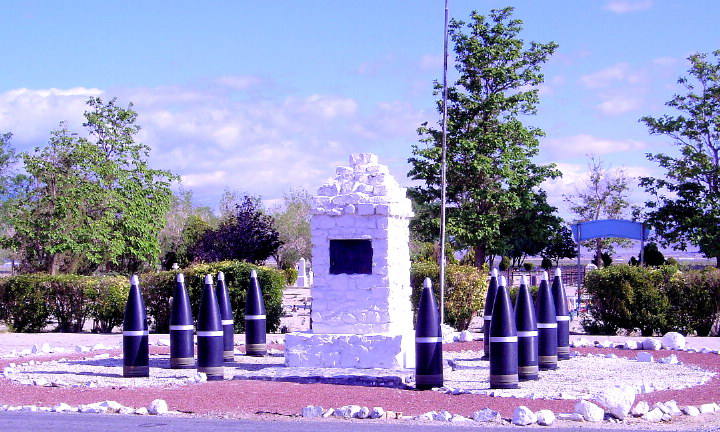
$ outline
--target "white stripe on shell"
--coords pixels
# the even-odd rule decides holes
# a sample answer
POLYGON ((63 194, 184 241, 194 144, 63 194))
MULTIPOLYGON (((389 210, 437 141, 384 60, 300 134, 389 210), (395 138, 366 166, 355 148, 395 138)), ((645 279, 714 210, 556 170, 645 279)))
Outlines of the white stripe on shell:
POLYGON ((234 325, 234 320, 230 319, 232 320, 221 320, 221 324, 224 325, 234 325))
POLYGON ((557 315, 559 316, 556 316, 556 320, 559 321, 569 321, 570 319, 570 317, 566 315, 565 316, 561 315, 557 315))
POLYGON ((414 342, 421 343, 441 343, 442 341, 442 337, 416 337, 414 342))
POLYGON ((266 315, 245 315, 245 319, 248 320, 257 320, 266 319, 266 315))
POLYGON ((217 331, 198 331, 197 334, 198 337, 220 337, 224 336, 224 332, 221 330, 217 331))
POLYGON ((490 338, 490 342, 499 342, 508 343, 517 342, 517 336, 511 336, 499 337, 491 336, 490 338))
POLYGON ((149 335, 149 331, 147 330, 124 330, 123 332, 123 336, 145 336, 149 335))
POLYGON ((557 323, 537 323, 537 327, 540 329, 542 328, 544 329, 548 329, 557 328, 557 323))
POLYGON ((538 336, 538 332, 536 331, 522 331, 518 330, 517 333, 518 333, 518 337, 534 337, 538 336))
POLYGON ((172 325, 170 326, 170 330, 194 330, 194 326, 190 324, 191 325, 172 325))

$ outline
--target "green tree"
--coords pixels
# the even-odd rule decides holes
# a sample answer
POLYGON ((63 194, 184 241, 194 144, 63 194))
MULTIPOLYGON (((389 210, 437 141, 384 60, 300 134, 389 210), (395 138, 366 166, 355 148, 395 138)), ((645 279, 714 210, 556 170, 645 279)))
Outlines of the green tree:
MULTIPOLYGON (((523 125, 520 116, 535 115, 539 99, 537 86, 544 80, 539 68, 558 47, 555 43, 540 44, 533 42, 527 46, 519 37, 522 21, 511 18, 513 8, 491 11, 488 17, 472 12, 470 23, 452 20, 449 26, 449 35, 454 45, 456 64, 460 77, 448 91, 447 182, 447 232, 456 247, 473 247, 476 267, 481 267, 492 250, 497 250, 502 244, 501 225, 514 214, 545 179, 560 176, 554 165, 538 165, 531 160, 538 152, 538 137, 545 135, 540 129, 523 125)), ((418 130, 422 143, 414 145, 409 176, 425 183, 409 191, 413 200, 430 208, 437 208, 441 193, 441 154, 442 130, 424 123, 418 130)), ((435 82, 435 95, 440 94, 443 86, 435 82)), ((437 104, 438 111, 443 112, 443 103, 441 98, 437 104)))
MULTIPOLYGON (((597 157, 591 155, 588 164, 588 177, 584 182, 584 190, 576 189, 576 195, 565 195, 564 199, 570 206, 570 211, 577 215, 575 222, 583 222, 604 219, 618 219, 624 216, 630 207, 628 199, 629 189, 629 179, 625 171, 620 168, 610 169, 597 157)), ((598 238, 584 243, 587 248, 595 251, 595 264, 599 267, 603 265, 602 253, 612 254, 613 245, 625 245, 628 241, 620 238, 598 238)))
POLYGON ((720 170, 720 50, 712 52, 713 59, 709 59, 707 54, 695 54, 689 57, 690 64, 689 77, 682 77, 678 81, 688 93, 675 95, 665 105, 679 112, 677 116, 667 115, 657 118, 646 116, 639 120, 646 124, 651 134, 667 136, 679 150, 676 156, 664 154, 647 154, 648 159, 656 163, 667 172, 662 178, 642 177, 640 183, 655 199, 646 202, 645 218, 661 238, 661 243, 665 246, 672 245, 682 250, 686 249, 688 244, 697 246, 704 255, 716 259, 716 266, 720 267, 720 170))
POLYGON ((271 212, 274 218, 274 226, 279 234, 279 238, 282 244, 274 255, 279 268, 292 268, 300 258, 312 259, 312 245, 310 237, 310 224, 312 197, 307 191, 301 188, 289 190, 284 195, 284 207, 275 207, 271 212))
POLYGON ((170 209, 166 215, 166 223, 159 236, 163 268, 170 269, 176 262, 182 269, 191 263, 194 257, 189 253, 189 249, 198 241, 204 231, 216 224, 217 217, 213 214, 212 209, 206 206, 197 206, 193 201, 192 191, 181 188, 178 193, 173 195, 170 209))
POLYGON ((576 244, 572 236, 572 232, 567 226, 563 225, 558 231, 553 232, 546 247, 541 253, 544 259, 546 258, 552 261, 556 267, 559 265, 559 260, 563 258, 576 258, 578 253, 576 244))
POLYGON ((157 234, 163 227, 172 194, 168 185, 175 177, 166 171, 152 169, 147 165, 150 147, 134 141, 140 127, 135 124, 137 114, 130 104, 126 109, 118 106, 115 98, 106 104, 98 97, 88 99, 89 110, 84 113, 88 139, 69 131, 63 122, 58 130, 52 132, 47 146, 22 155, 30 181, 27 194, 12 201, 15 208, 10 218, 15 231, 10 242, 20 251, 24 271, 46 271, 50 273, 89 273, 101 265, 123 272, 136 272, 146 263, 156 264, 160 252, 157 234))

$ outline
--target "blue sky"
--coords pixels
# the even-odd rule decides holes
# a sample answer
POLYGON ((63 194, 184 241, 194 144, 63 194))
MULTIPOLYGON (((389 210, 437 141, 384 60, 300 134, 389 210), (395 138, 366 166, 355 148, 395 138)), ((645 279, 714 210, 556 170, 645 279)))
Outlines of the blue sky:
MULTIPOLYGON (((260 194, 270 204, 278 202, 284 191, 300 185, 313 193, 353 151, 376 152, 402 184, 408 184, 406 161, 417 138, 416 129, 423 121, 437 122, 431 81, 442 78, 443 1, 432 1, 308 1, 119 2, 75 1, 5 1, 0 19, 0 54, 4 64, 0 77, 0 132, 12 132, 14 145, 23 150, 46 144, 50 131, 65 119, 74 130, 81 130, 84 101, 93 94, 135 104, 142 130, 139 139, 152 147, 152 165, 181 175, 184 187, 193 190, 197 203, 215 206, 225 188, 260 194)), ((649 136, 639 117, 669 112, 663 103, 680 90, 675 80, 687 72, 689 54, 720 49, 717 24, 720 19, 720 4, 711 0, 464 1, 450 0, 451 17, 467 20, 472 9, 485 14, 491 9, 515 5, 515 17, 524 20, 524 41, 557 42, 560 48, 546 66, 539 113, 524 122, 546 131, 538 161, 557 163, 565 177, 545 184, 553 203, 567 216, 562 196, 582 186, 588 154, 595 154, 614 167, 624 167, 630 176, 662 174, 644 153, 673 150, 666 139, 649 136)), ((641 204, 642 192, 633 187, 632 200, 641 204)))

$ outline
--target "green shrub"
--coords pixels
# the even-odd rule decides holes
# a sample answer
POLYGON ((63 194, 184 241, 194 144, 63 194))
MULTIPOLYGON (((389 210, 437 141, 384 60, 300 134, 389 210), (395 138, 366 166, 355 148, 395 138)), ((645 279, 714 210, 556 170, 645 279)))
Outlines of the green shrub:
POLYGON ((93 330, 96 332, 109 333, 117 326, 121 326, 123 322, 125 305, 127 301, 129 290, 129 282, 127 278, 116 276, 114 277, 102 277, 96 278, 94 289, 93 301, 90 307, 90 316, 94 319, 93 330))
POLYGON ((671 331, 677 331, 685 334, 695 332, 702 336, 709 335, 720 319, 720 269, 709 269, 698 271, 679 272, 676 266, 665 265, 655 269, 646 267, 624 266, 615 266, 594 271, 588 274, 585 280, 585 288, 590 297, 588 308, 588 315, 582 322, 587 332, 611 334, 620 329, 631 331, 638 329, 646 336, 671 331))
POLYGON ((532 271, 534 267, 534 264, 531 262, 525 262, 523 265, 524 270, 527 271, 532 271))
MULTIPOLYGON (((518 290, 519 292, 519 286, 514 286, 509 289, 509 293, 510 299, 513 305, 515 305, 517 300, 518 290)), ((539 290, 539 286, 529 286, 530 291, 533 302, 533 304, 537 303, 537 294, 539 290)))
MULTIPOLYGON (((475 267, 452 264, 446 266, 446 281, 444 305, 446 323, 460 331, 468 328, 473 316, 479 311, 483 309, 487 288, 487 267, 481 271, 475 267)), ((429 277, 433 283, 433 291, 439 306, 440 302, 439 281, 439 264, 432 262, 427 261, 411 264, 411 278, 412 294, 411 298, 413 310, 417 310, 425 278, 429 277)))
POLYGON ((613 261, 613 259, 609 252, 604 252, 601 254, 601 258, 603 266, 604 267, 610 267, 613 261))
POLYGON ((665 258, 663 254, 659 250, 658 245, 654 242, 650 242, 644 246, 643 250, 644 260, 645 265, 650 266, 656 267, 661 266, 665 263, 665 258))
POLYGON ((665 265, 679 267, 680 264, 679 263, 675 258, 671 257, 670 257, 665 260, 665 265))
MULTIPOLYGON (((185 284, 190 298, 193 315, 197 319, 204 280, 206 274, 211 274, 215 283, 218 272, 223 271, 230 296, 236 332, 244 332, 244 313, 247 288, 250 282, 250 273, 254 268, 258 274, 258 278, 263 294, 266 311, 268 332, 275 332, 279 327, 282 310, 282 296, 285 285, 285 272, 238 261, 225 261, 205 264, 197 264, 183 270, 185 284)), ((174 290, 177 271, 166 271, 140 275, 140 282, 148 313, 152 330, 161 333, 167 333, 169 329, 170 301, 174 290)))
POLYGON ((552 268, 553 264, 553 260, 547 257, 543 257, 542 259, 541 266, 544 270, 548 271, 552 268))
POLYGON ((287 285, 294 285, 298 277, 298 270, 294 267, 284 268, 283 270, 285 277, 286 286, 287 285))
POLYGON ((508 256, 503 256, 498 267, 500 271, 505 271, 509 269, 511 265, 511 260, 508 256))
POLYGON ((49 323, 51 314, 51 304, 46 292, 42 289, 41 282, 49 276, 41 274, 35 275, 30 274, 17 276, 3 279, 0 285, 0 294, 2 310, 2 318, 11 331, 18 332, 38 332, 44 329, 49 323))

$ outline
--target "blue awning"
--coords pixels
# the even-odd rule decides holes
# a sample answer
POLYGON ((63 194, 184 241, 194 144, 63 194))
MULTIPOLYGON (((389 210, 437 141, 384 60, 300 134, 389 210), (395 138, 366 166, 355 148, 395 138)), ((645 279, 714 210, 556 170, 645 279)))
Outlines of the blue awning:
POLYGON ((647 240, 650 235, 650 229, 645 227, 643 223, 626 220, 620 220, 610 219, 608 220, 598 220, 578 223, 571 225, 573 236, 576 242, 597 238, 617 237, 628 238, 638 240, 647 240))

